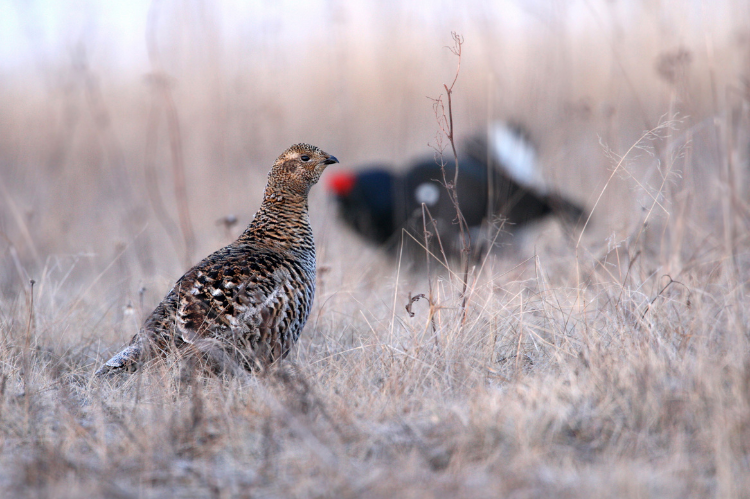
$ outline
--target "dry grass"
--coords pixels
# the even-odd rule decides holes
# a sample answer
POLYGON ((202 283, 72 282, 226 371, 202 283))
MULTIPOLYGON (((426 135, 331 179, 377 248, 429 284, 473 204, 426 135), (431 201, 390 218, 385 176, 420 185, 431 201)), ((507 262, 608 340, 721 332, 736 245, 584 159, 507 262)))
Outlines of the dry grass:
POLYGON ((590 6, 598 31, 578 33, 557 16, 541 17, 530 35, 495 29, 503 19, 480 9, 463 18, 448 8, 426 24, 396 9, 380 11, 389 34, 369 38, 355 12, 337 15, 331 41, 310 34, 302 45, 280 45, 271 31, 247 43, 214 42, 221 30, 189 15, 161 24, 162 58, 168 77, 108 73, 94 51, 35 71, 16 71, 0 83, 0 486, 7 495, 43 497, 747 497, 750 493, 750 416, 748 147, 750 132, 747 8, 729 3, 699 25, 677 5, 641 9, 638 23, 631 22, 611 4, 590 6), (437 128, 429 101, 452 76, 456 63, 444 48, 452 28, 466 38, 461 76, 453 94, 457 134, 481 131, 490 118, 523 117, 538 143, 548 183, 597 208, 581 238, 550 222, 518 237, 513 250, 494 255, 470 273, 464 321, 460 280, 449 273, 414 275, 361 243, 335 223, 333 207, 318 187, 312 200, 320 269, 315 311, 288 363, 260 377, 217 379, 181 371, 179 363, 159 363, 123 381, 91 383, 96 364, 120 347, 182 272, 186 255, 194 260, 227 242, 238 232, 215 223, 230 212, 246 224, 259 203, 267 165, 290 143, 307 140, 338 156, 346 168, 376 158, 402 160, 426 152, 437 128), (180 186, 175 190, 174 122, 166 121, 170 97, 177 112, 189 218, 178 212, 180 186), (405 309, 409 294, 427 293, 432 285, 435 303, 414 302, 412 318, 405 309), (195 249, 183 235, 186 222, 193 225, 195 249), (456 23, 441 31, 444 18, 456 23))

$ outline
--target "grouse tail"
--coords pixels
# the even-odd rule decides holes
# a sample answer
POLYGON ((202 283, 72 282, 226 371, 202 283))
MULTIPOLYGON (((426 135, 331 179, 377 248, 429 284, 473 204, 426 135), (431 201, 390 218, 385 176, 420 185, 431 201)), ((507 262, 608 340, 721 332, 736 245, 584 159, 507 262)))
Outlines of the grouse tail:
POLYGON ((120 372, 130 372, 135 370, 142 356, 143 351, 141 343, 136 340, 124 349, 110 359, 96 371, 95 376, 100 377, 119 373, 120 372))

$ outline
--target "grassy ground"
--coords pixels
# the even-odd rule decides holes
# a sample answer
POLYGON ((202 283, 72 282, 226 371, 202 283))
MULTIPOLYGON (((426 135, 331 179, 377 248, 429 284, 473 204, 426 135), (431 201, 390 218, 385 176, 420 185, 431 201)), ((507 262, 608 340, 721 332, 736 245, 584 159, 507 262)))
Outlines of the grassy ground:
POLYGON ((107 72, 104 49, 73 52, 70 61, 7 74, 0 84, 0 486, 6 495, 41 497, 743 497, 750 495, 750 404, 748 182, 750 48, 744 6, 727 3, 700 24, 669 2, 658 8, 642 7, 636 24, 608 4, 590 7, 596 30, 579 32, 555 16, 541 16, 533 32, 502 31, 481 8, 461 17, 449 8, 426 24, 404 11, 378 12, 389 33, 367 37, 343 8, 328 39, 311 35, 298 45, 282 45, 270 29, 248 43, 209 43, 218 33, 189 15, 158 25, 165 76, 155 66, 126 76, 107 72), (177 362, 159 363, 127 379, 93 383, 90 376, 102 360, 122 346, 189 264, 231 240, 241 229, 216 223, 230 212, 246 225, 259 204, 267 167, 291 143, 308 140, 340 158, 342 169, 376 159, 403 163, 414 154, 429 154, 437 128, 427 96, 436 97, 455 72, 456 59, 442 47, 451 41, 445 19, 454 20, 466 40, 454 105, 457 135, 481 132, 492 118, 522 118, 539 146, 545 181, 594 210, 584 233, 549 222, 514 237, 513 247, 496 253, 471 271, 465 301, 459 277, 447 271, 420 274, 364 245, 336 223, 334 208, 319 185, 311 198, 319 267, 316 306, 298 345, 282 367, 262 375, 223 379, 190 373, 177 362), (412 318, 405 309, 411 293, 432 296, 414 303, 412 318))

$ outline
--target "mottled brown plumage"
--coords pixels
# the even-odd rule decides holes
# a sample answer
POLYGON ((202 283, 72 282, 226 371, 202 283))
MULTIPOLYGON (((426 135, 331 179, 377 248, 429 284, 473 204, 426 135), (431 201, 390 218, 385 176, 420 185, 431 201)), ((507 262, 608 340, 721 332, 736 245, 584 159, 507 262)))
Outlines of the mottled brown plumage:
POLYGON ((155 355, 164 356, 171 350, 178 349, 186 353, 201 354, 215 370, 242 366, 247 369, 266 366, 284 357, 298 337, 308 317, 314 297, 316 268, 313 235, 308 216, 308 193, 327 165, 339 162, 336 158, 309 144, 295 144, 277 158, 269 174, 263 201, 252 222, 237 240, 207 257, 182 276, 125 349, 113 357, 97 371, 97 375, 134 370, 143 361, 155 355))

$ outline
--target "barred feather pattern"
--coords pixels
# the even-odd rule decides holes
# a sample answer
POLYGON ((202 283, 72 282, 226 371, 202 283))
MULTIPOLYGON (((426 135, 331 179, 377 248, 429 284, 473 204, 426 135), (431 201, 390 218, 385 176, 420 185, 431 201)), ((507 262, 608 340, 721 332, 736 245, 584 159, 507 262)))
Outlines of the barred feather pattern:
POLYGON ((283 358, 298 339, 310 313, 315 292, 316 264, 314 239, 308 212, 308 195, 310 187, 316 183, 326 166, 338 162, 336 158, 309 144, 296 144, 280 155, 271 170, 261 206, 248 227, 236 241, 208 256, 182 276, 163 300, 155 309, 127 347, 104 364, 95 374, 100 375, 135 370, 141 362, 155 356, 164 356, 176 349, 186 354, 200 354, 214 370, 254 369, 262 368, 283 358))

